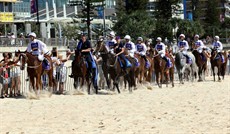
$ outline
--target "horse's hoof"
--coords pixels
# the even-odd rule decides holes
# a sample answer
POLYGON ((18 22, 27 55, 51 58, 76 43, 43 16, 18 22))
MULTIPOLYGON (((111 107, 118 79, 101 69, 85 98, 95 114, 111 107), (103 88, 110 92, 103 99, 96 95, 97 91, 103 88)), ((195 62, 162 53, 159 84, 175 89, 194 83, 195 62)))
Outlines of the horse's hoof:
POLYGON ((199 78, 198 82, 202 82, 204 80, 200 79, 199 78))
POLYGON ((134 90, 137 90, 137 87, 134 87, 134 90))

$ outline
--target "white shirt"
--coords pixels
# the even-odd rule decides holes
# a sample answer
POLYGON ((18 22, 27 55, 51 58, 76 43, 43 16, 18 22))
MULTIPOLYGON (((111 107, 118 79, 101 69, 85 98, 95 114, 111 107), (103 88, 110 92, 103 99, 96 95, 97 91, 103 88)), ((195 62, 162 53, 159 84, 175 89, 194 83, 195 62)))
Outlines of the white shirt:
POLYGON ((185 40, 181 41, 179 41, 178 44, 179 49, 180 48, 184 48, 184 49, 186 52, 189 48, 188 42, 185 40))
POLYGON ((145 44, 143 43, 139 44, 136 44, 136 52, 142 55, 146 55, 147 48, 145 44))
POLYGON ((46 45, 46 44, 39 40, 35 39, 33 40, 35 41, 32 41, 28 44, 27 48, 27 52, 32 52, 32 54, 39 55, 43 54, 41 53, 48 54, 49 52, 46 45))
POLYGON ((114 49, 115 45, 115 44, 118 42, 114 39, 110 40, 107 40, 106 43, 106 47, 108 51, 110 51, 114 49))
POLYGON ((155 45, 155 49, 158 53, 162 53, 165 54, 165 51, 166 47, 164 43, 161 42, 155 45))
POLYGON ((129 41, 130 42, 126 42, 124 46, 125 46, 125 47, 128 51, 130 56, 133 57, 134 57, 134 54, 136 50, 135 44, 133 42, 129 41))
POLYGON ((217 50, 222 51, 223 50, 223 46, 221 42, 219 41, 214 41, 212 45, 212 48, 216 48, 217 50))

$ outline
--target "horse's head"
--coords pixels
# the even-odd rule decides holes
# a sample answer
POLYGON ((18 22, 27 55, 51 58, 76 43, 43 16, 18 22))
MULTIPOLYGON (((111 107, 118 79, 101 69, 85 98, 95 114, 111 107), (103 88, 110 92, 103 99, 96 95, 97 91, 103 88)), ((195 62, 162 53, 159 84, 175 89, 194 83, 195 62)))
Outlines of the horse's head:
POLYGON ((27 61, 28 58, 27 57, 25 53, 26 52, 20 52, 20 50, 16 51, 15 52, 15 56, 18 57, 18 61, 20 61, 20 69, 23 70, 25 69, 25 65, 27 61))
POLYGON ((107 66, 108 66, 112 67, 116 65, 117 61, 117 57, 118 58, 114 53, 109 52, 108 55, 107 66))
POLYGON ((99 41, 101 40, 97 41, 96 46, 94 53, 99 53, 97 52, 104 53, 108 53, 108 51, 104 42, 105 41, 99 41))

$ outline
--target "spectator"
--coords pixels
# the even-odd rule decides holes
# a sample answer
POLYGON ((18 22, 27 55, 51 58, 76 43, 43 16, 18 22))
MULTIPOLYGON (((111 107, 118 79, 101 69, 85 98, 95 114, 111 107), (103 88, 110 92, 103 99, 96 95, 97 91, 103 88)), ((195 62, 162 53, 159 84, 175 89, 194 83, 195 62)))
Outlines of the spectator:
POLYGON ((16 37, 15 37, 14 33, 11 33, 10 35, 11 45, 15 45, 15 41, 16 37))

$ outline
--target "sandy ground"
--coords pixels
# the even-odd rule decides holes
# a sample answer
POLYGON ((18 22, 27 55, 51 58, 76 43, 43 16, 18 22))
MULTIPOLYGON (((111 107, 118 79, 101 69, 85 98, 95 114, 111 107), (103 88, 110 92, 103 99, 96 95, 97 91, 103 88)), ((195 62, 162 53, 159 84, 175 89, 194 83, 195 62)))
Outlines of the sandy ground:
POLYGON ((139 86, 138 90, 130 94, 128 91, 124 91, 120 94, 115 94, 109 95, 104 92, 99 95, 54 95, 50 98, 43 96, 38 100, 21 98, 23 99, 0 99, 0 134, 47 134, 56 133, 60 134, 93 133, 95 134, 100 133, 108 134, 112 133, 116 134, 119 133, 126 134, 134 133, 139 134, 143 133, 178 134, 202 133, 219 134, 230 134, 230 76, 227 76, 225 80, 221 82, 214 82, 210 80, 213 78, 207 78, 206 82, 185 83, 185 85, 176 84, 174 88, 165 88, 165 86, 161 89, 154 86, 152 90, 148 90, 145 86, 139 86))

